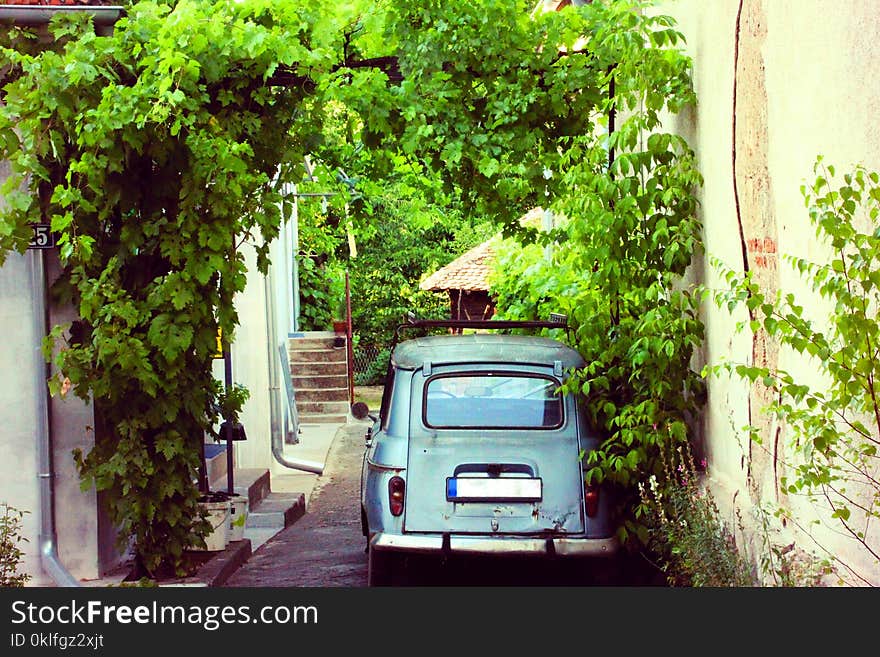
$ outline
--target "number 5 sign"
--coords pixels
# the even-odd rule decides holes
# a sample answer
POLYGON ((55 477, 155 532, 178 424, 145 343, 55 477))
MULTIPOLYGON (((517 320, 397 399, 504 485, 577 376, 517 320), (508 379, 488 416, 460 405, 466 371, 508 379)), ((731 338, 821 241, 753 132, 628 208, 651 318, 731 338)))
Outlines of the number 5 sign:
POLYGON ((48 249, 55 247, 55 236, 51 231, 51 224, 35 223, 31 224, 33 231, 33 236, 29 244, 29 249, 48 249))

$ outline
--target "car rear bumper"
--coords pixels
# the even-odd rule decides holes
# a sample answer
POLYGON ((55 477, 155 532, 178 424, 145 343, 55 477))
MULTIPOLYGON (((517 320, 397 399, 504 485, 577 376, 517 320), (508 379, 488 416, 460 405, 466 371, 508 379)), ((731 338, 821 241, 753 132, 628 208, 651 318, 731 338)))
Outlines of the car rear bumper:
POLYGON ((609 556, 615 553, 620 546, 616 538, 577 538, 565 537, 547 538, 507 536, 419 535, 408 535, 377 533, 371 539, 371 546, 377 550, 424 553, 486 554, 513 555, 539 555, 569 557, 586 557, 609 556))

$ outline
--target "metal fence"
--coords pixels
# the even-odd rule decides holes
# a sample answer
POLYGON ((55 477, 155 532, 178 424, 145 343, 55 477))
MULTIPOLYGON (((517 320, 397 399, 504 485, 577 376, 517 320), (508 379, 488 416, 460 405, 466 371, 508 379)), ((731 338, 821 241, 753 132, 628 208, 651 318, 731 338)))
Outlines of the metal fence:
POLYGON ((360 385, 370 385, 380 383, 387 367, 388 349, 385 345, 365 345, 361 344, 354 347, 353 368, 356 383, 360 385))

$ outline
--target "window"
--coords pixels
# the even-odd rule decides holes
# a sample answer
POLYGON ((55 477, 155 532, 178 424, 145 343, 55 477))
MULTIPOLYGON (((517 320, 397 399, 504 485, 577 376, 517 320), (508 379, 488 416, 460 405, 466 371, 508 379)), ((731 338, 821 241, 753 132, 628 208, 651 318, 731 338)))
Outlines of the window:
POLYGON ((557 389, 560 383, 548 377, 510 373, 469 373, 460 375, 443 375, 432 378, 426 383, 424 403, 424 421, 427 426, 437 428, 556 428, 562 425, 562 401, 557 389))

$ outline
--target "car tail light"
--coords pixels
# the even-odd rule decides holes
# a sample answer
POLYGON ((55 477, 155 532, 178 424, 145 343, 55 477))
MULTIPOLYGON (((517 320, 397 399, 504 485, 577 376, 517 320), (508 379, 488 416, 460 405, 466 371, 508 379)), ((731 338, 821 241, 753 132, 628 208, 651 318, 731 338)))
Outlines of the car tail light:
POLYGON ((403 479, 399 476, 395 476, 390 479, 388 484, 389 494, 389 502, 391 514, 395 516, 401 515, 404 507, 405 483, 403 479))
POLYGON ((591 486, 587 485, 584 489, 585 512, 588 517, 594 517, 598 512, 600 492, 598 487, 591 486))

